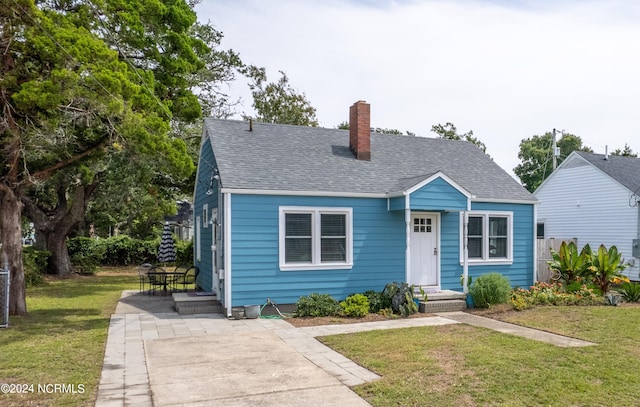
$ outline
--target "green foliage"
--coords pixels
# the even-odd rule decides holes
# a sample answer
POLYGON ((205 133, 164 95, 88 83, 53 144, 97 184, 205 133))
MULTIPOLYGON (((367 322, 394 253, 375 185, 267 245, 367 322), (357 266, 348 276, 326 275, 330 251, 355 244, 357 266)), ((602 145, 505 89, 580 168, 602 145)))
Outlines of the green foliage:
POLYGON ((105 248, 98 240, 84 237, 77 237, 72 239, 68 239, 67 244, 69 254, 74 271, 83 274, 95 274, 99 265, 103 264, 105 257, 105 248))
POLYGON ((432 126, 431 131, 439 135, 440 138, 452 140, 461 140, 466 141, 477 146, 480 150, 486 153, 486 145, 473 135, 473 130, 468 130, 470 131, 461 135, 457 133, 457 129, 455 125, 449 122, 444 125, 438 124, 432 126))
POLYGON ((577 281, 585 272, 591 261, 591 250, 588 244, 584 246, 582 250, 578 253, 577 245, 573 242, 567 243, 563 241, 557 253, 551 248, 552 260, 547 261, 551 270, 558 273, 560 279, 567 284, 577 281))
POLYGON ((41 251, 32 246, 23 248, 23 255, 24 277, 26 287, 30 287, 43 285, 45 282, 43 276, 47 269, 50 252, 48 251, 41 251))
POLYGON ((296 303, 295 317, 302 317, 309 316, 313 317, 334 316, 339 314, 341 308, 338 301, 328 294, 311 293, 309 296, 301 296, 296 303))
POLYGON ((630 146, 626 143, 625 144, 623 149, 617 149, 612 152, 611 155, 621 156, 628 157, 632 157, 637 158, 638 154, 633 152, 630 146))
POLYGON ((571 292, 561 282, 553 283, 535 282, 537 283, 528 290, 520 288, 513 290, 510 301, 514 309, 518 311, 541 305, 554 305, 558 306, 567 305, 601 305, 603 301, 600 291, 595 288, 589 287, 585 284, 573 283, 571 292))
POLYGON ((404 317, 414 314, 418 311, 418 307, 414 300, 413 293, 414 286, 404 282, 402 283, 393 282, 386 285, 383 291, 383 295, 386 297, 391 298, 391 305, 394 312, 399 313, 404 317))
POLYGON ((266 83, 266 74, 264 68, 261 69, 254 69, 249 73, 253 80, 250 86, 254 100, 253 105, 257 113, 256 120, 268 123, 290 124, 295 125, 317 127, 318 123, 316 116, 316 110, 306 98, 304 93, 298 93, 289 83, 288 78, 284 72, 280 70, 281 78, 277 83, 266 83))
MULTIPOLYGON (((91 272, 91 267, 100 265, 111 266, 125 266, 138 265, 144 263, 156 263, 160 239, 146 240, 135 239, 125 235, 119 235, 104 239, 94 239, 82 237, 69 238, 67 244, 70 256, 77 271, 86 272, 91 272)), ((193 264, 193 241, 179 241, 175 241, 176 256, 176 264, 193 264)))
POLYGON ((363 293, 367 298, 369 303, 369 313, 377 313, 381 310, 391 308, 391 298, 383 294, 383 292, 379 292, 374 290, 368 290, 363 293))
POLYGON ((146 240, 134 239, 125 235, 121 235, 111 237, 107 239, 102 239, 100 244, 105 247, 105 265, 136 265, 144 263, 155 263, 157 260, 157 250, 160 243, 160 239, 146 240))
POLYGON ((622 284, 618 291, 624 300, 628 302, 640 302, 640 284, 638 283, 627 282, 622 284))
POLYGON ((475 307, 482 308, 486 308, 490 306, 508 302, 512 290, 508 279, 501 274, 493 272, 479 276, 470 288, 469 293, 473 299, 475 307))
POLYGON ((623 263, 621 253, 618 251, 616 245, 612 246, 607 250, 604 245, 600 245, 597 252, 594 252, 591 257, 591 264, 587 271, 593 281, 600 289, 603 293, 607 293, 612 282, 620 282, 624 280, 628 281, 628 279, 620 273, 628 266, 623 263))
MULTIPOLYGON (((552 146, 553 132, 547 132, 542 136, 536 135, 521 141, 518 157, 522 162, 514 168, 514 172, 518 177, 525 188, 532 192, 552 173, 552 146)), ((574 150, 592 152, 590 148, 582 145, 582 141, 580 137, 565 132, 556 144, 560 151, 560 155, 557 159, 557 165, 574 150)))
POLYGON ((186 264, 190 265, 194 264, 194 257, 193 240, 192 239, 188 240, 178 240, 175 242, 176 258, 176 264, 186 264))
POLYGON ((363 317, 369 313, 370 305, 367 297, 363 294, 353 294, 345 299, 344 301, 340 302, 340 306, 342 310, 342 315, 349 317, 363 317))

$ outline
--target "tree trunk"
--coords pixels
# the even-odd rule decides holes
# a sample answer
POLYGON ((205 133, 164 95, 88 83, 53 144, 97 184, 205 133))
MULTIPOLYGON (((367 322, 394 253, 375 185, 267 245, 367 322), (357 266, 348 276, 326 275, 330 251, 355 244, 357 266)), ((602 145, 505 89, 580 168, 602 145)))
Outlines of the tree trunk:
POLYGON ((87 186, 79 185, 72 187, 71 201, 67 201, 67 188, 63 185, 59 185, 57 206, 54 211, 46 212, 27 197, 23 197, 26 215, 34 224, 36 231, 36 248, 51 251, 50 272, 62 277, 70 276, 73 270, 66 244, 66 238, 78 223, 83 220, 88 202, 98 183, 87 186))
POLYGON ((27 311, 26 304, 26 294, 22 256, 22 226, 21 222, 22 212, 22 205, 19 199, 13 190, 4 184, 0 182, 0 242, 2 245, 2 254, 0 268, 2 268, 6 265, 10 271, 11 278, 10 283, 10 290, 9 315, 26 315, 27 311))

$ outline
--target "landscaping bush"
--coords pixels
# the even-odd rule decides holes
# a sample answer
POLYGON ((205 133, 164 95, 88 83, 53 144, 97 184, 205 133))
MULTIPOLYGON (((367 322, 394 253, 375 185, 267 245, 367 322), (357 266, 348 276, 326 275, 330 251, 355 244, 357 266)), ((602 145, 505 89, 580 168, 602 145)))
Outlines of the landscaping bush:
POLYGON ((36 250, 33 246, 23 247, 23 262, 25 286, 28 287, 44 285, 45 281, 43 276, 47 268, 49 256, 52 254, 48 251, 44 251, 36 250))
POLYGON ((630 302, 640 302, 640 284, 631 282, 627 282, 622 284, 618 290, 619 293, 625 301, 630 302))
POLYGON ((193 240, 178 240, 175 245, 176 253, 176 264, 186 264, 190 265, 194 264, 193 249, 193 240))
POLYGON ((394 312, 398 313, 405 317, 418 312, 418 306, 414 301, 413 292, 414 286, 403 282, 403 283, 392 282, 386 285, 383 292, 383 296, 391 299, 391 306, 394 312))
POLYGON ((363 317, 369 313, 370 306, 369 302, 367 298, 364 294, 353 294, 340 303, 340 307, 342 308, 342 315, 349 317, 363 317))
POLYGON ((390 297, 384 295, 384 293, 372 290, 367 290, 362 294, 367 297, 369 304, 369 313, 379 313, 381 310, 391 308, 392 306, 392 302, 390 297))
POLYGON ((513 290, 511 298, 511 304, 515 310, 522 310, 541 305, 599 305, 603 304, 603 297, 599 290, 583 284, 576 288, 572 286, 572 291, 568 291, 566 287, 561 283, 550 283, 538 282, 528 290, 520 288, 513 290))
POLYGON ((495 272, 482 275, 476 279, 470 288, 469 293, 473 299, 475 307, 482 308, 487 308, 491 305, 506 303, 508 302, 512 291, 509 281, 506 277, 501 274, 495 272))
POLYGON ((67 240, 68 251, 74 271, 83 274, 95 274, 99 265, 103 264, 104 258, 104 248, 100 245, 98 240, 85 237, 76 237, 67 240))
POLYGON ((328 294, 313 293, 308 296, 301 296, 296 303, 295 317, 301 317, 310 316, 314 317, 331 316, 338 315, 341 308, 338 301, 328 294))
POLYGON ((104 265, 121 266, 138 265, 144 263, 155 263, 157 258, 157 250, 160 242, 159 238, 152 240, 144 240, 134 239, 126 235, 120 235, 111 237, 107 239, 101 239, 99 244, 104 247, 104 265))

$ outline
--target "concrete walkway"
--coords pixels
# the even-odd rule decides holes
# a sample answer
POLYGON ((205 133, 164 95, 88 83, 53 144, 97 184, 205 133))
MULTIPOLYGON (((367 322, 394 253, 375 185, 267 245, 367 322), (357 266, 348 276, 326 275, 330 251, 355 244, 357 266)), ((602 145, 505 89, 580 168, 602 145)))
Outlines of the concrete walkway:
POLYGON ((430 317, 392 320, 377 322, 296 328, 284 320, 273 319, 231 320, 216 314, 180 315, 172 311, 171 297, 148 297, 133 291, 125 291, 111 319, 96 406, 195 406, 214 405, 239 406, 268 405, 291 406, 332 406, 336 405, 365 406, 370 405, 354 393, 349 387, 379 379, 378 376, 317 341, 314 337, 371 330, 465 323, 551 343, 558 346, 586 346, 590 343, 513 325, 461 312, 445 313, 430 317))

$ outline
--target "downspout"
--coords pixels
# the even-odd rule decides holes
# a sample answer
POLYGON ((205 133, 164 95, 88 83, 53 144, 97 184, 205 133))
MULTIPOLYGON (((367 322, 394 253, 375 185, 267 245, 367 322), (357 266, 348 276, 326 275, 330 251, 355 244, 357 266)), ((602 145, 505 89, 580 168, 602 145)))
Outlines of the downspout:
POLYGON ((534 204, 533 207, 534 214, 533 219, 533 242, 532 246, 533 258, 533 283, 535 284, 537 280, 538 275, 537 250, 537 204, 534 204))
POLYGON ((224 254, 224 269, 222 273, 224 276, 224 286, 225 296, 223 305, 227 312, 227 316, 231 316, 232 306, 231 273, 232 269, 231 264, 231 193, 223 193, 224 201, 224 242, 223 246, 224 254))
POLYGON ((468 271, 468 213, 471 209, 471 204, 469 198, 467 201, 467 210, 463 211, 463 291, 466 295, 469 289, 468 284, 469 269, 468 271))
POLYGON ((409 282, 409 278, 411 266, 411 251, 410 247, 411 241, 410 235, 411 229, 411 219, 410 196, 404 191, 405 199, 405 213, 406 235, 406 260, 405 281, 409 282))

